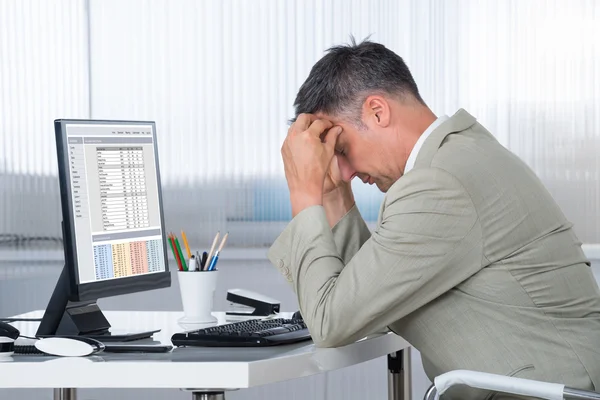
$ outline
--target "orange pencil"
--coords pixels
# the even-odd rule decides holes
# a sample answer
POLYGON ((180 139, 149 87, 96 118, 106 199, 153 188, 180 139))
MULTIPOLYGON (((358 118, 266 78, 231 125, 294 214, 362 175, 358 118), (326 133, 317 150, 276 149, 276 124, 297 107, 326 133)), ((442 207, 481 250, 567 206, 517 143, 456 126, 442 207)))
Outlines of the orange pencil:
POLYGON ((188 257, 186 258, 190 259, 192 256, 192 254, 188 243, 187 238, 184 231, 182 230, 181 232, 184 245, 186 249, 188 257))

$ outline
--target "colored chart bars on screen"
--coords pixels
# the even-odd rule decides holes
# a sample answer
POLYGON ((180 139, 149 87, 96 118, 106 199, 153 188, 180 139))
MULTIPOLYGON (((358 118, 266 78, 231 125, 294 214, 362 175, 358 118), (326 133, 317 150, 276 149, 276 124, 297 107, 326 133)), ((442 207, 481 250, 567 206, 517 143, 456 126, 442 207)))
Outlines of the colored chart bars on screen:
POLYGON ((161 242, 159 238, 155 240, 139 241, 126 243, 98 245, 94 246, 94 254, 95 272, 96 280, 108 279, 143 274, 151 272, 159 272, 161 267, 161 242))

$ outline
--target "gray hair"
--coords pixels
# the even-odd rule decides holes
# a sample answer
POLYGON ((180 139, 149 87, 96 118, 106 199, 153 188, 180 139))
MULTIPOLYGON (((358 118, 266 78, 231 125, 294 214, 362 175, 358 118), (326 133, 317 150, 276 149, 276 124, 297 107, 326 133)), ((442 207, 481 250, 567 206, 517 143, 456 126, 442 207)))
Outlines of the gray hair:
POLYGON ((362 105, 365 99, 370 95, 376 94, 393 96, 402 100, 415 100, 425 105, 420 95, 416 84, 407 66, 401 57, 381 44, 372 42, 366 39, 358 45, 352 36, 350 44, 331 47, 327 52, 312 68, 308 77, 299 90, 294 103, 296 118, 299 114, 320 112, 330 115, 345 118, 360 127, 364 127, 362 120, 362 105))

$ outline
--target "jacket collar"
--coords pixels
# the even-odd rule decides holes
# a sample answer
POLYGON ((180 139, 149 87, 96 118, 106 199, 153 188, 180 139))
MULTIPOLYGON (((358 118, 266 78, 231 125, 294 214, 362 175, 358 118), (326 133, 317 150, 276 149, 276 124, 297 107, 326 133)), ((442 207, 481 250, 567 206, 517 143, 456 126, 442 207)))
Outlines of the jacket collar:
POLYGON ((466 111, 461 108, 447 120, 436 128, 425 141, 418 154, 414 167, 428 166, 446 137, 452 133, 463 131, 469 128, 476 123, 476 119, 466 111))

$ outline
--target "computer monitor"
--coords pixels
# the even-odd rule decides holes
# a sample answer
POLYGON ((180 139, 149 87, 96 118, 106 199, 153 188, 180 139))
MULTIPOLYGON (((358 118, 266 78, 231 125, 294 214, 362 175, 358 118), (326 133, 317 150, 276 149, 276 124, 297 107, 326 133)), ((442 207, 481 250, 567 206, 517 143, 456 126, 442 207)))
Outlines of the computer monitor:
POLYGON ((74 120, 61 119, 55 121, 55 129, 63 221, 64 267, 37 332, 37 337, 82 335, 106 341, 115 340, 121 341, 148 337, 158 330, 143 332, 122 332, 113 329, 95 302, 100 298, 168 287, 172 283, 168 265, 155 122, 137 121, 74 120))

